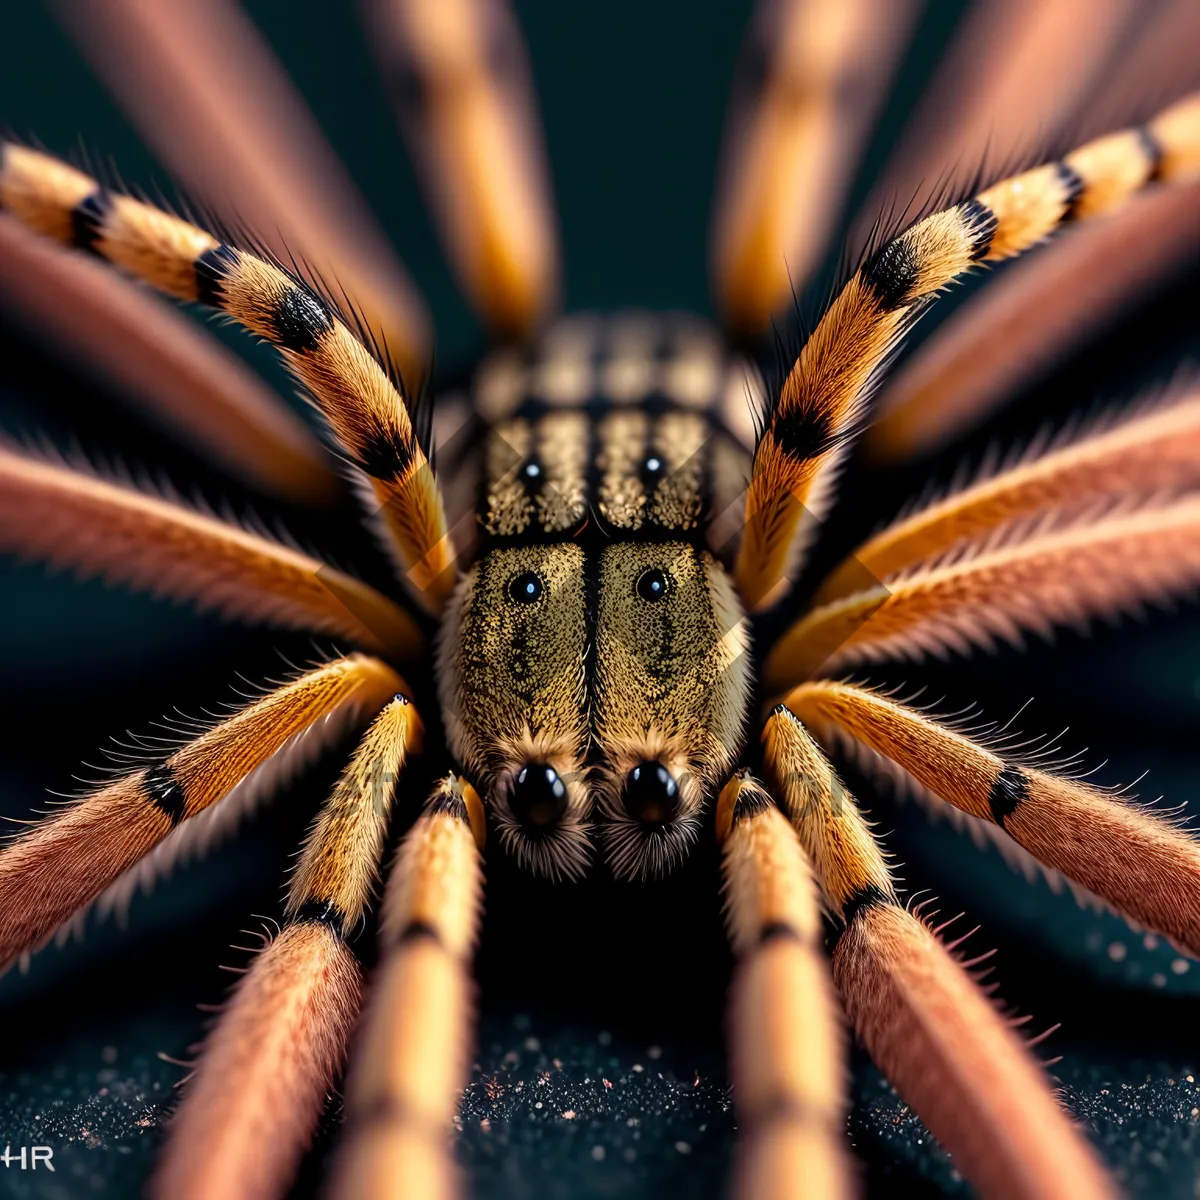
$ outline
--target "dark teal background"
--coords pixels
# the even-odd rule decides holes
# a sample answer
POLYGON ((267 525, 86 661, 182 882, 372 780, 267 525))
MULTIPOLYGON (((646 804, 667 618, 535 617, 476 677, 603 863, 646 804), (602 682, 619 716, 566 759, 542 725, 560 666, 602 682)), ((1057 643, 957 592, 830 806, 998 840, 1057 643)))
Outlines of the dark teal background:
MULTIPOLYGON (((601 880, 573 890, 543 888, 491 861, 483 957, 483 1036, 459 1145, 481 1196, 718 1195, 733 1133, 721 1057, 724 958, 709 850, 668 884, 614 889, 601 880), (543 1110, 532 1107, 539 1068, 550 1072, 543 1110), (551 1118, 569 1107, 582 1115, 573 1123, 551 1118)), ((203 1027, 194 1003, 219 999, 227 983, 216 964, 245 961, 227 946, 253 913, 276 915, 288 857, 338 764, 335 754, 240 838, 135 903, 129 932, 92 925, 85 943, 40 954, 29 974, 0 981, 0 1142, 45 1137, 63 1168, 52 1178, 0 1171, 0 1196, 131 1196, 146 1169, 177 1069, 153 1055, 183 1056, 203 1027)), ((725 101, 749 7, 746 3, 518 3, 531 54, 561 216, 568 308, 679 307, 708 312, 706 238, 725 101)), ((1126 1180, 1142 1194, 1194 1194, 1195 1019, 1200 969, 1175 974, 1170 948, 1148 948, 1117 919, 1084 911, 1040 882, 1025 885, 993 853, 883 797, 869 800, 912 888, 934 887, 946 916, 963 908, 984 925, 978 948, 996 947, 1002 994, 1042 1026, 1064 1021, 1046 1053, 1065 1055, 1059 1076, 1126 1180)), ((279 652, 304 659, 312 649, 300 638, 234 629, 146 599, 5 564, 0 572, 0 812, 26 817, 48 789, 67 792, 101 743, 128 728, 144 733, 173 704, 193 713, 227 698, 237 670, 254 679, 280 673, 279 652)), ((1151 772, 1140 793, 1187 803, 1200 779, 1195 752, 1200 719, 1200 628, 1193 608, 1177 615, 967 664, 897 673, 947 697, 948 709, 975 698, 1002 720, 1033 695, 1021 724, 1032 732, 1058 731, 1114 784, 1151 772)), ((248 4, 389 232, 435 314, 438 373, 457 376, 474 361, 485 342, 448 275, 350 6, 296 1, 248 4)), ((82 145, 143 187, 168 182, 47 14, 32 2, 0 13, 0 122, 62 154, 82 145)), ((10 322, 0 318, 0 428, 43 431, 137 465, 163 466, 176 481, 262 512, 270 506, 226 482, 10 322)), ((972 453, 1100 399, 1127 397, 1197 354, 1195 271, 1029 394, 971 443, 972 453)), ((871 1185, 961 1191, 951 1169, 875 1073, 858 1060, 852 1133, 871 1185)), ((857 194, 863 193, 962 8, 946 2, 927 16, 882 119, 857 194)), ((922 472, 851 472, 832 541, 869 529, 923 482, 922 472)), ((323 520, 287 513, 288 524, 349 567, 379 570, 348 509, 323 520)), ((270 356, 221 330, 290 395, 270 356)), ((954 456, 932 467, 944 479, 954 456)))

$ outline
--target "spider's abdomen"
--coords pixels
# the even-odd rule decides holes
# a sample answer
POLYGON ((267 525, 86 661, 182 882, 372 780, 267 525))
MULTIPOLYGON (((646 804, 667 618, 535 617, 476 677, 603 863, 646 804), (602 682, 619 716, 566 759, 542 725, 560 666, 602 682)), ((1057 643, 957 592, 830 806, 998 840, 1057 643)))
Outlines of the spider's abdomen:
POLYGON ((439 691, 452 750, 478 781, 505 843, 534 867, 551 874, 574 874, 585 862, 588 816, 599 803, 611 862, 621 874, 662 870, 694 836, 700 812, 739 753, 750 679, 743 611, 725 569, 734 533, 719 518, 738 511, 747 476, 756 377, 701 324, 687 317, 634 317, 563 321, 529 352, 507 351, 480 371, 476 406, 490 421, 475 440, 478 461, 476 560, 461 582, 445 619, 439 662, 439 691))

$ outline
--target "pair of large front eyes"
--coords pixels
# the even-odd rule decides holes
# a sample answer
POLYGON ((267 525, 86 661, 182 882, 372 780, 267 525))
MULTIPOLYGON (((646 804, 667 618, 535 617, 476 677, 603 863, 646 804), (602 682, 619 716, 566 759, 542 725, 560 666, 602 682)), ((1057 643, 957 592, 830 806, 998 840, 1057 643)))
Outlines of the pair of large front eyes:
MULTIPOLYGON (((668 576, 659 568, 652 567, 641 571, 634 584, 634 593, 645 602, 656 603, 668 594, 670 587, 668 576)), ((508 594, 511 600, 520 604, 532 604, 537 602, 545 592, 545 581, 535 572, 523 572, 513 577, 508 583, 508 594)))

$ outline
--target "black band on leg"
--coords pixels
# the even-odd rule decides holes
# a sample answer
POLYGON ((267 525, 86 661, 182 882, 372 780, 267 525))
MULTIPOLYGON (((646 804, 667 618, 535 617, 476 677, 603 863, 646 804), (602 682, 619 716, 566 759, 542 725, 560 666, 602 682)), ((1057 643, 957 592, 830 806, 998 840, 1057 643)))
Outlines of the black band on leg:
POLYGON ((326 925, 340 938, 346 926, 346 916, 340 908, 332 902, 319 900, 311 900, 304 903, 290 918, 287 924, 296 924, 308 922, 326 925))
POLYGON ((172 767, 166 763, 162 763, 148 769, 142 781, 142 785, 148 797, 168 819, 173 827, 179 824, 185 815, 187 800, 186 794, 172 767))
POLYGON ((1025 772, 1019 767, 1011 764, 1005 766, 1000 772, 993 783, 989 796, 989 806, 994 822, 1003 828, 1006 819, 1029 795, 1029 782, 1025 772))
POLYGON ((847 928, 865 911, 876 906, 893 903, 892 899, 879 886, 868 884, 851 895, 844 905, 842 913, 844 923, 847 928))
POLYGON ((112 199, 107 190, 101 187, 81 200, 72 211, 72 240, 75 247, 86 252, 97 253, 97 245, 103 233, 103 228, 112 207, 112 199))
POLYGON ((222 285, 239 260, 239 253, 230 246, 222 244, 204 252, 195 259, 193 266, 196 280, 197 298, 199 303, 218 309, 224 309, 222 285))

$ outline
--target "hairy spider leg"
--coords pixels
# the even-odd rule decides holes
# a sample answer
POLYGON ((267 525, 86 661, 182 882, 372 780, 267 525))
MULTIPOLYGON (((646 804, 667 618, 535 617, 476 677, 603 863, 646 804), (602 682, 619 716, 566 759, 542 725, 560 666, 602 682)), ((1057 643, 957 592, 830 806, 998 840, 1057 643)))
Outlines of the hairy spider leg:
POLYGON ((253 231, 277 261, 302 260, 306 272, 349 295, 373 338, 386 349, 409 387, 416 388, 429 370, 431 330, 425 305, 354 182, 266 40, 235 0, 208 0, 202 5, 163 4, 156 0, 112 0, 103 4, 59 4, 54 12, 130 120, 177 180, 225 226, 253 231))
POLYGON ((1031 149, 1031 139, 1041 139, 1042 146, 1071 128, 1079 111, 1101 87, 1112 88, 1117 46, 1127 49, 1139 25, 1149 21, 1134 0, 1058 0, 1050 5, 1037 0, 986 0, 969 8, 923 91, 922 98, 891 151, 886 166, 859 213, 863 224, 869 224, 892 203, 915 202, 934 187, 953 186, 955 175, 978 169, 981 159, 1001 169, 1031 149))
POLYGON ((277 348, 289 369, 309 392, 336 438, 360 472, 370 504, 377 508, 385 539, 413 596, 429 611, 437 612, 453 588, 456 561, 437 482, 399 387, 333 308, 297 277, 259 256, 224 244, 197 227, 128 196, 116 194, 75 169, 48 156, 12 143, 0 143, 0 206, 36 231, 92 252, 178 299, 200 302, 216 308, 277 348))
POLYGON ((825 604, 858 591, 866 580, 883 580, 995 534, 1019 521, 1042 514, 1078 521, 1116 506, 1181 494, 1200 486, 1200 389, 1189 382, 1166 399, 1150 406, 1133 404, 1131 414, 1116 423, 1060 445, 956 491, 892 523, 855 550, 820 585, 813 604, 825 604))
POLYGON ((735 80, 724 138, 710 248, 712 288, 726 328, 737 338, 758 339, 796 291, 801 291, 825 252, 858 159, 916 17, 918 5, 904 0, 882 6, 863 0, 763 0, 757 6, 735 80))
POLYGON ((294 548, 172 502, 40 459, 16 453, 0 446, 0 550, 144 590, 241 620, 332 635, 406 661, 415 657, 425 642, 422 633, 408 613, 374 588, 294 548))
POLYGON ((821 739, 861 744, 896 765, 933 794, 978 819, 996 824, 1043 864, 1073 880, 1140 925, 1162 933, 1190 954, 1200 955, 1200 842, 1154 810, 1120 801, 1096 787, 1026 765, 993 750, 911 708, 865 688, 823 681, 804 684, 788 693, 785 702, 821 739))
POLYGON ((301 733, 337 726, 322 719, 344 710, 376 712, 404 683, 384 662, 360 654, 332 661, 285 684, 195 737, 158 763, 124 774, 103 788, 69 804, 9 841, 0 852, 0 965, 5 966, 41 945, 65 920, 101 895, 115 880, 186 823, 232 793, 301 733))
POLYGON ((734 777, 721 792, 715 820, 722 843, 727 925, 739 961, 731 992, 728 1035, 734 1093, 740 1133, 731 1193, 746 1200, 784 1200, 806 1194, 832 1200, 855 1195, 854 1173, 845 1151, 846 1088, 843 1029, 825 958, 818 895, 810 863, 794 831, 759 782, 745 774, 734 777))
POLYGON ((1186 268, 1200 250, 1200 181, 1173 187, 1151 187, 1114 212, 1070 230, 1048 246, 1013 266, 947 318, 883 385, 873 422, 864 434, 864 449, 876 463, 896 462, 932 454, 983 421, 1024 387, 1082 345, 1098 330, 1151 291, 1186 268))
POLYGON ((421 722, 408 697, 398 693, 373 721, 320 812, 290 882, 282 930, 257 953, 205 1044, 196 1068, 184 1085, 184 1101, 170 1123, 166 1147, 153 1180, 152 1194, 167 1200, 266 1200, 283 1194, 291 1184, 343 1065, 362 990, 360 963, 347 941, 363 917, 373 891, 398 778, 408 758, 420 750, 421 722))
POLYGON ((531 334, 558 298, 560 263, 549 181, 525 48, 515 18, 505 0, 443 0, 434 6, 417 0, 364 0, 364 16, 403 132, 417 164, 447 252, 465 294, 492 330, 502 338, 531 334))
POLYGON ((962 203, 921 220, 871 254, 836 297, 800 353, 769 416, 755 452, 753 473, 746 500, 746 524, 734 574, 748 609, 758 612, 781 600, 817 523, 827 511, 842 461, 889 355, 938 292, 978 263, 1009 259, 1043 240, 1068 218, 1086 218, 1111 209, 1152 179, 1183 180, 1200 168, 1200 93, 1176 103, 1144 126, 1099 138, 1054 163, 1046 164, 995 184, 962 203))
POLYGON ((45 343, 75 360, 138 404, 153 420, 202 450, 210 459, 257 489, 303 504, 325 504, 337 495, 338 486, 324 449, 303 421, 241 360, 164 301, 103 265, 33 234, 10 217, 0 215, 0 302, 45 343))
POLYGON ((789 628, 768 653, 761 673, 767 689, 776 692, 816 674, 833 675, 862 664, 939 657, 1002 644, 1020 645, 1028 632, 1049 638, 1058 625, 1083 629, 1093 620, 1111 617, 1195 588, 1200 579, 1200 499, 1194 497, 1041 532, 993 548, 985 542, 960 559, 916 569, 814 609, 789 628))
POLYGON ((763 733, 765 776, 811 859, 827 905, 845 924, 833 953, 834 977, 851 1025, 871 1056, 972 1183, 985 1196, 1045 1200, 1113 1197, 1117 1194, 1088 1143, 1057 1102, 1043 1074, 1010 1026, 931 931, 898 902, 889 868, 855 802, 798 719, 782 704, 768 718, 763 733))
POLYGON ((459 1194, 459 1182, 448 1144, 448 1131, 467 1073, 472 1015, 470 956, 477 936, 482 892, 481 850, 484 834, 483 805, 469 782, 451 775, 436 785, 425 811, 404 840, 390 876, 383 903, 381 941, 383 956, 352 1057, 346 1092, 346 1122, 333 1170, 331 1196, 338 1200, 395 1200, 407 1196, 446 1200, 459 1194))

